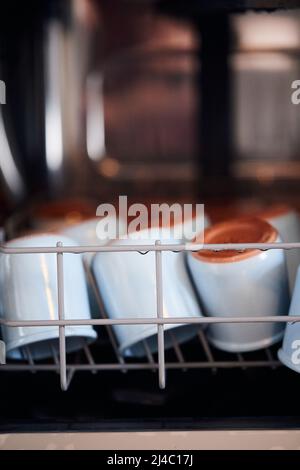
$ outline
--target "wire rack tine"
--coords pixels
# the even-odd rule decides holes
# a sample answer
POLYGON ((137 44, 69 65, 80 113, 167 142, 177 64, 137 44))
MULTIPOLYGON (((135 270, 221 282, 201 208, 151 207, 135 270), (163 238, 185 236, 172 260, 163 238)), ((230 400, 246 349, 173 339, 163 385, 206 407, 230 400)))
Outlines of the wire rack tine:
POLYGON ((52 344, 51 347, 51 348, 53 360, 56 365, 60 364, 59 363, 59 361, 56 349, 55 348, 52 344))
POLYGON ((183 364, 183 369, 181 370, 185 371, 187 370, 184 366, 184 362, 185 362, 183 354, 178 341, 175 334, 170 330, 167 333, 169 336, 171 340, 177 359, 180 364, 183 364))
MULTIPOLYGON (((209 363, 213 363, 215 361, 209 344, 207 340, 206 336, 203 330, 199 328, 198 335, 199 338, 205 354, 209 363)), ((216 367, 212 367, 212 372, 215 373, 217 372, 217 368, 216 367)))
MULTIPOLYGON (((60 375, 61 387, 64 392, 68 389, 67 377, 66 360, 66 347, 65 326, 59 326, 59 349, 60 375)), ((64 309, 64 273, 63 256, 62 252, 57 254, 57 278, 58 300, 58 316, 60 320, 65 320, 64 309)), ((61 247, 63 246, 62 242, 58 242, 56 247, 61 247)))
POLYGON ((76 369, 74 368, 70 369, 69 370, 67 376, 67 389, 69 388, 76 372, 76 369))
POLYGON ((35 373, 34 368, 35 364, 30 348, 28 346, 24 346, 23 349, 25 353, 25 355, 28 361, 29 365, 31 365, 33 368, 31 372, 34 373, 35 373))
POLYGON ((247 368, 245 364, 246 364, 246 360, 245 362, 243 355, 241 353, 237 353, 238 360, 241 364, 241 366, 242 370, 246 370, 247 368))
MULTIPOLYGON (((146 355, 147 359, 149 363, 150 364, 155 365, 155 361, 153 357, 153 355, 150 348, 148 343, 146 339, 144 340, 143 341, 143 345, 146 355)), ((155 372, 156 372, 155 366, 152 371, 155 372)))
POLYGON ((34 366, 34 361, 29 347, 27 346, 23 346, 24 356, 25 356, 27 360, 30 365, 34 366))
MULTIPOLYGON (((94 276, 91 270, 88 262, 84 259, 83 261, 84 267, 88 282, 90 283, 97 305, 100 314, 102 318, 107 318, 105 308, 97 287, 94 276)), ((109 338, 111 344, 116 357, 119 363, 125 365, 126 363, 119 351, 116 339, 112 328, 110 325, 106 325, 106 330, 108 334, 109 338)), ((127 370, 125 366, 121 371, 126 374, 127 370)))
MULTIPOLYGON (((157 309, 157 318, 163 318, 163 292, 162 269, 162 251, 156 251, 155 254, 156 280, 156 287, 157 309)), ((159 385, 161 389, 165 389, 166 385, 165 370, 165 360, 164 337, 164 325, 158 324, 158 353, 159 375, 159 385)), ((157 246, 161 245, 160 240, 156 240, 155 245, 157 246)))
POLYGON ((271 365, 272 370, 273 369, 276 369, 276 365, 274 365, 274 359, 273 355, 270 349, 268 348, 266 348, 265 351, 267 357, 271 364, 272 363, 273 363, 273 365, 271 365))
MULTIPOLYGON (((58 357, 57 352, 53 344, 51 342, 50 347, 51 353, 53 360, 53 361, 55 365, 59 365, 59 361, 58 357)), ((57 372, 59 375, 59 370, 57 372)))
MULTIPOLYGON (((92 366, 96 365, 95 364, 95 361, 86 340, 84 338, 83 343, 83 348, 84 352, 89 364, 92 366)), ((95 374, 97 374, 97 370, 93 369, 92 368, 92 373, 95 374)))

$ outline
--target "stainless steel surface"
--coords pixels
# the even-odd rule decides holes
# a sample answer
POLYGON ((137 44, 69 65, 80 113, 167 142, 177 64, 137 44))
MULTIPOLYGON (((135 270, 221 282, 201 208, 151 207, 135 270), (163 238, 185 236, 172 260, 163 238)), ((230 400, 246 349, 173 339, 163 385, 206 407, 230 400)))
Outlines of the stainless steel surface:
POLYGON ((85 150, 85 138, 83 134, 85 127, 85 82, 90 54, 88 43, 90 36, 90 27, 79 22, 77 10, 87 2, 72 0, 65 2, 55 0, 50 2, 26 2, 26 5, 18 5, 18 19, 6 1, 3 13, 4 20, 1 29, 0 73, 6 84, 6 104, 0 106, 0 143, 2 151, 0 157, 0 175, 8 191, 8 201, 13 205, 33 197, 37 192, 45 195, 75 192, 84 182, 89 162, 85 150))
POLYGON ((4 183, 5 190, 9 194, 11 199, 15 202, 19 202, 24 198, 26 193, 25 188, 25 183, 23 175, 21 173, 17 163, 18 157, 13 137, 11 135, 11 129, 9 133, 4 118, 4 112, 5 106, 0 104, 0 146, 1 150, 0 155, 0 173, 1 179, 4 183))

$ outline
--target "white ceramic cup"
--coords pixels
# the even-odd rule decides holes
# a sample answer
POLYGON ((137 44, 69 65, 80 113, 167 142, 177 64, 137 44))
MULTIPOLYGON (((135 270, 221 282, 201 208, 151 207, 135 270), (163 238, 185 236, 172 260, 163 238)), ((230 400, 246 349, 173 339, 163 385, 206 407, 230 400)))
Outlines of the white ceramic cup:
MULTIPOLYGON (((275 227, 279 234, 282 241, 285 242, 300 242, 300 217, 296 211, 289 207, 284 205, 270 207, 267 211, 260 212, 259 216, 270 223, 271 225, 275 227)), ((298 267, 300 263, 300 249, 294 249, 292 250, 286 250, 285 253, 287 265, 290 292, 293 292, 298 267)))
MULTIPOLYGON (((1 314, 6 320, 15 321, 38 320, 53 320, 58 319, 57 278, 57 267, 56 254, 0 254, 0 282, 1 314)), ((59 329, 55 326, 47 326, 43 327, 3 327, 3 338, 6 344, 7 356, 13 359, 23 359, 22 348, 29 346, 33 359, 41 359, 52 355, 52 348, 58 349, 59 329)), ((65 319, 91 319, 90 313, 87 289, 81 257, 74 254, 64 254, 64 295, 65 319)), ((40 234, 12 240, 5 245, 10 248, 25 247, 55 247, 57 242, 61 241, 65 246, 75 246, 75 242, 67 237, 50 234, 40 234)), ((97 332, 90 326, 69 326, 65 328, 66 340, 66 348, 68 352, 74 351, 83 347, 85 339, 88 343, 97 338, 97 332)))
MULTIPOLYGON (((292 323, 288 323, 285 330, 283 342, 281 349, 278 352, 278 356, 281 362, 288 367, 297 372, 300 373, 300 323, 296 322, 292 323)), ((294 316, 300 316, 300 268, 298 268, 296 279, 296 282, 289 311, 289 315, 294 316)))
MULTIPOLYGON (((93 218, 68 227, 61 231, 62 234, 73 239, 78 245, 83 246, 102 246, 106 244, 111 241, 101 230, 97 232, 97 228, 100 221, 101 223, 101 217, 96 217, 98 218, 93 218)), ((127 233, 127 228, 125 223, 121 218, 114 219, 107 216, 105 220, 107 224, 111 223, 112 225, 117 224, 119 230, 118 232, 118 236, 121 236, 127 233)), ((86 262, 90 265, 93 257, 93 253, 86 253, 83 257, 86 262)))
MULTIPOLYGON (((64 229, 61 233, 71 238, 80 246, 103 246, 107 244, 111 241, 104 231, 106 227, 99 226, 99 221, 103 222, 103 218, 97 217, 75 224, 64 229)), ((88 294, 92 318, 98 318, 101 314, 92 284, 87 277, 88 294)), ((105 219, 105 224, 112 224, 119 236, 125 235, 127 232, 127 227, 124 221, 120 218, 115 218, 107 216, 105 219)), ((95 253, 83 253, 82 258, 86 269, 91 270, 91 264, 95 253)))
MULTIPOLYGON (((289 296, 286 269, 283 251, 275 249, 264 252, 256 250, 246 250, 245 252, 229 251, 212 252, 207 250, 188 254, 188 265, 196 287, 200 296, 203 313, 209 316, 225 317, 270 316, 287 314, 289 306, 289 296)), ((237 323, 229 324, 219 323, 208 326, 208 339, 217 348, 230 352, 246 352, 266 347, 280 340, 283 334, 283 325, 278 323, 259 323, 245 324, 237 323)), ((276 230, 263 220, 257 219, 238 219, 214 225, 205 231, 205 243, 257 243, 274 242, 279 239, 276 230)))
MULTIPOLYGON (((151 252, 143 255, 136 252, 116 252, 114 253, 98 253, 94 258, 92 267, 99 291, 102 297, 108 316, 113 319, 140 318, 157 318, 156 304, 155 253, 151 252)), ((199 306, 186 269, 183 253, 162 252, 163 286, 163 312, 165 318, 192 317, 201 317, 201 311, 199 306)), ((157 325, 115 325, 114 329, 119 345, 121 353, 125 355, 131 355, 140 357, 146 355, 146 351, 143 341, 147 339, 147 345, 152 352, 157 351, 157 325)), ((180 344, 194 336, 199 328, 195 325, 167 324, 165 328, 165 349, 172 346, 171 333, 180 344)), ((140 232, 140 240, 119 240, 114 243, 124 245, 138 244, 155 244, 154 238, 143 240, 143 232, 140 232)), ((166 243, 178 243, 170 240, 164 241, 164 232, 161 228, 160 239, 166 243)), ((150 236, 154 234, 153 228, 150 236)))

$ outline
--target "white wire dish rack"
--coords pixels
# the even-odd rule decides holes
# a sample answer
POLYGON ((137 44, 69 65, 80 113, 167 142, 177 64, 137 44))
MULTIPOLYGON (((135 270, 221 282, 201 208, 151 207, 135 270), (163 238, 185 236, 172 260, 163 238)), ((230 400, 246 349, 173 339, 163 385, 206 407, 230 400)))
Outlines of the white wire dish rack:
POLYGON ((58 320, 11 321, 0 319, 0 324, 9 327, 30 327, 55 326, 59 328, 59 354, 53 348, 51 361, 35 362, 29 347, 23 347, 23 353, 24 361, 17 362, 9 362, 0 366, 0 371, 26 371, 34 373, 41 371, 56 372, 60 374, 60 381, 62 390, 67 391, 76 372, 89 371, 95 374, 99 371, 118 371, 125 372, 133 370, 141 370, 158 371, 160 389, 166 387, 166 369, 178 369, 184 371, 191 369, 210 369, 215 372, 220 368, 242 368, 268 367, 275 368, 281 365, 269 348, 262 350, 259 358, 249 359, 246 354, 234 353, 224 360, 216 359, 214 350, 210 346, 202 328, 198 332, 199 350, 201 349, 205 359, 186 360, 181 346, 172 333, 164 330, 164 324, 186 324, 205 325, 215 323, 247 323, 280 322, 284 323, 300 321, 300 316, 268 316, 252 317, 248 316, 232 317, 203 317, 163 318, 163 296, 162 259, 163 253, 168 251, 179 252, 198 251, 202 249, 215 251, 224 250, 232 250, 243 251, 249 249, 267 250, 274 249, 300 249, 300 243, 283 243, 211 244, 197 245, 188 243, 163 245, 160 241, 156 241, 155 245, 118 245, 96 246, 65 246, 59 241, 55 247, 15 248, 0 246, 0 253, 7 254, 42 254, 55 253, 57 258, 58 320), (111 319, 107 317, 92 274, 87 265, 85 265, 86 275, 93 288, 101 315, 100 319, 78 320, 65 320, 64 315, 64 254, 68 253, 80 255, 86 253, 109 252, 129 252, 134 251, 144 255, 150 252, 155 252, 156 296, 156 317, 150 318, 135 318, 111 319), (73 353, 71 361, 66 353, 66 347, 65 326, 80 326, 91 325, 106 328, 115 360, 108 362, 96 360, 93 351, 93 347, 84 342, 79 361, 73 353), (145 339, 144 344, 146 356, 144 360, 133 361, 124 358, 119 351, 112 327, 114 325, 157 325, 158 354, 153 356, 145 339), (174 361, 166 361, 164 342, 166 334, 171 335, 174 361))

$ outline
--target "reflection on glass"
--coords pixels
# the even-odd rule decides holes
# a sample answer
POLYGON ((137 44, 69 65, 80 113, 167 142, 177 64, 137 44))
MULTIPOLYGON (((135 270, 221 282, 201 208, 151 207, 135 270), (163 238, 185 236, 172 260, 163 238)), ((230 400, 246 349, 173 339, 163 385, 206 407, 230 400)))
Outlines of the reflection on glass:
POLYGON ((291 83, 300 76, 300 16, 298 11, 267 14, 263 13, 254 13, 243 15, 233 15, 232 26, 235 33, 235 42, 230 60, 233 81, 232 86, 233 112, 235 169, 240 176, 251 176, 260 181, 272 181, 279 177, 286 177, 290 179, 295 174, 299 175, 300 143, 300 109, 291 102, 291 83))
POLYGON ((4 178, 6 184, 8 188, 11 193, 16 199, 20 199, 23 197, 25 188, 20 174, 15 163, 9 143, 7 137, 4 124, 2 112, 0 107, 0 166, 0 170, 4 178))
POLYGON ((60 170, 63 162, 63 141, 61 97, 62 92, 61 88, 61 76, 60 78, 62 62, 61 51, 62 53, 61 45, 63 33, 61 25, 57 23, 49 24, 47 51, 47 66, 46 85, 47 89, 46 104, 46 158, 48 167, 52 173, 60 170))

